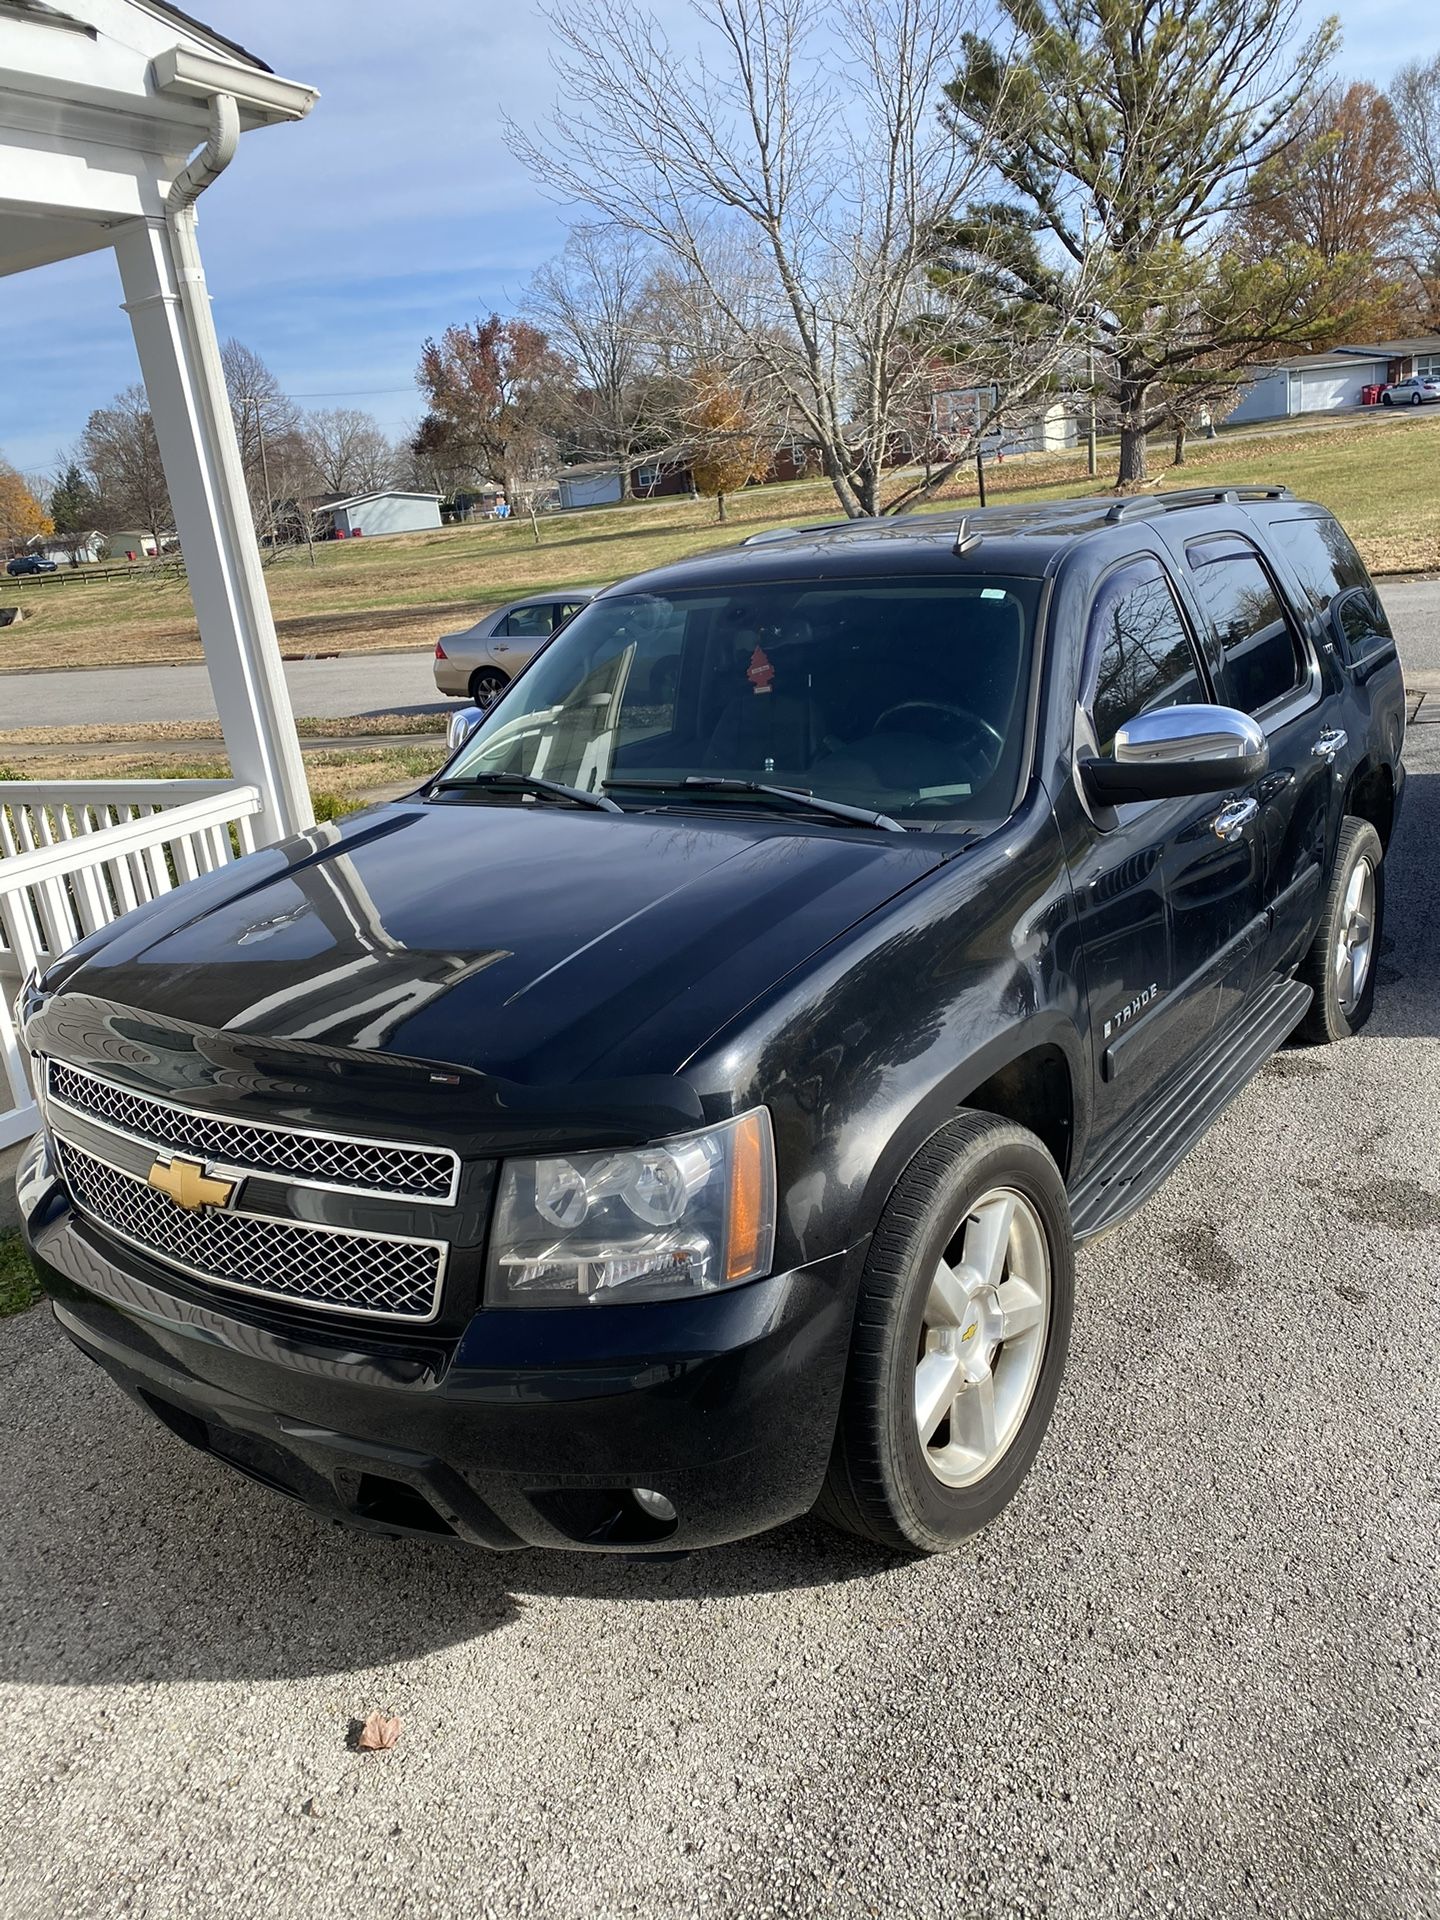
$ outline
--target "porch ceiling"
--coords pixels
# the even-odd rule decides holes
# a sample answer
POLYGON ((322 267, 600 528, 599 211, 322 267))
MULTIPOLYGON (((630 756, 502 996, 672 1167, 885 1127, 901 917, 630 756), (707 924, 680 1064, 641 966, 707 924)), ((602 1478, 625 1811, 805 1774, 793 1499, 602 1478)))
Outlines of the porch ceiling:
POLYGON ((113 233, 107 224, 81 218, 46 217, 8 211, 0 206, 0 277, 104 248, 113 244, 113 233))

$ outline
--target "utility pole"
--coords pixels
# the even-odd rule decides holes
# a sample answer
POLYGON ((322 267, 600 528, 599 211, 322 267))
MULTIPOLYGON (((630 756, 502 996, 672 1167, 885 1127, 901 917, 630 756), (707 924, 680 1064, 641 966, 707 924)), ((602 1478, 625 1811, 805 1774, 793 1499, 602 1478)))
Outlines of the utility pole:
POLYGON ((250 401, 254 408, 257 435, 265 500, 265 524, 274 548, 274 515, 265 438, 258 395, 252 395, 250 401))
POLYGON ((1087 352, 1088 360, 1088 388, 1089 396, 1088 417, 1087 464, 1089 478, 1096 478, 1098 470, 1097 449, 1095 383, 1095 353, 1092 321, 1092 330, 1089 335, 1087 352))

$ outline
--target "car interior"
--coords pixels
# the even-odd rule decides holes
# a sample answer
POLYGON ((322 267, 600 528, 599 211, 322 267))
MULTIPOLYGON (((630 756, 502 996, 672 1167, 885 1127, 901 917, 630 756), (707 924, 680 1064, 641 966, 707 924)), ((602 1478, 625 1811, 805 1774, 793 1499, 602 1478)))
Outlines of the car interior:
POLYGON ((676 599, 651 631, 637 635, 611 766, 613 774, 702 774, 804 786, 828 797, 921 814, 927 811, 971 813, 982 799, 993 808, 993 789, 1014 781, 1022 740, 1029 653, 1029 611, 1019 594, 1003 586, 943 587, 898 583, 884 588, 827 589, 676 599))

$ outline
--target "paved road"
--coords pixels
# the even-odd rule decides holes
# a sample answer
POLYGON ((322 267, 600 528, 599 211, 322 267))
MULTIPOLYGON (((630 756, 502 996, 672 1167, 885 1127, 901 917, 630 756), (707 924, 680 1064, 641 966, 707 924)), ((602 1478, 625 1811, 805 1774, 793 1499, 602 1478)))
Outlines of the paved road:
MULTIPOLYGON (((204 667, 116 668, 0 676, 0 728, 62 725, 111 720, 120 739, 128 722, 211 719, 215 710, 204 667)), ((429 653, 413 650, 288 664, 285 669, 297 715, 319 717, 450 708, 452 703, 435 694, 429 653)), ((1384 598, 1399 636, 1407 669, 1440 674, 1440 581, 1394 582, 1384 588, 1384 598)))
MULTIPOLYGON (((195 720, 215 718, 215 708, 205 667, 197 666, 111 668, 0 675, 0 729, 68 725, 108 720, 114 723, 115 737, 123 738, 127 724, 159 720, 195 720)), ((430 653, 413 649, 402 653, 380 653, 286 664, 285 672, 297 716, 334 717, 375 712, 406 712, 434 708, 448 709, 454 704, 436 693, 430 653)))
POLYGON ((808 1523, 674 1564, 629 1565, 531 1553, 493 1559, 345 1535, 196 1455, 133 1408, 35 1312, 0 1327, 6 1442, 0 1563, 0 1911, 19 1920, 353 1920, 357 1914, 463 1920, 896 1915, 952 1920, 1434 1920, 1440 1913, 1440 1728, 1437 1724, 1437 1273, 1440 1261, 1440 725, 1420 722, 1410 735, 1411 801, 1389 870, 1390 924, 1377 1017, 1357 1042, 1277 1057, 1139 1217, 1082 1257, 1073 1355, 1054 1428, 1028 1487, 1000 1523, 953 1557, 911 1564, 865 1551, 808 1523), (346 1752, 348 1722, 376 1707, 404 1716, 401 1744, 378 1758, 346 1752))

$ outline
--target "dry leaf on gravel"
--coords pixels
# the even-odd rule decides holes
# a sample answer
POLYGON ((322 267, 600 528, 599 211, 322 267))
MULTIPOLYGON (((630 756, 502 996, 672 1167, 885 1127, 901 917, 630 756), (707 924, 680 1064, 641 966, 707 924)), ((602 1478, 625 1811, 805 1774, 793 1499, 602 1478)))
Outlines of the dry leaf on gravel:
POLYGON ((388 1717, 373 1711, 364 1721, 354 1739, 354 1746, 357 1751, 366 1752, 386 1751, 394 1747, 400 1736, 403 1723, 399 1717, 388 1717))

